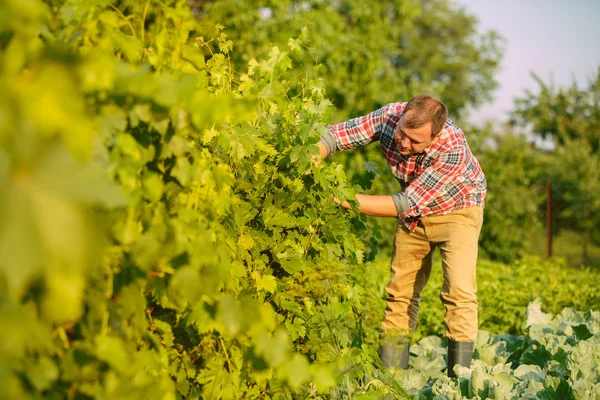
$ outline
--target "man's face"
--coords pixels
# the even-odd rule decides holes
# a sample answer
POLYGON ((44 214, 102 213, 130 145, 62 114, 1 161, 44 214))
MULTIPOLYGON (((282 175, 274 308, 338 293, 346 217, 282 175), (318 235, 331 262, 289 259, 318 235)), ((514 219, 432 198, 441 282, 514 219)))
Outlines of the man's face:
POLYGON ((418 128, 404 128, 405 122, 404 120, 405 116, 403 115, 400 120, 395 133, 395 137, 397 144, 398 151, 404 155, 409 155, 421 153, 427 148, 438 140, 439 135, 432 138, 431 128, 433 124, 429 123, 418 128))

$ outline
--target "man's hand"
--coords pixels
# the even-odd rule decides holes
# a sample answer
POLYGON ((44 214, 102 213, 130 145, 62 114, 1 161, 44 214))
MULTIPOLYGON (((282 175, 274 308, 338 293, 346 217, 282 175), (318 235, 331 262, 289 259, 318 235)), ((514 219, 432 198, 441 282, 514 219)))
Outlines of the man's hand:
POLYGON ((328 153, 327 147, 325 145, 322 141, 319 141, 318 143, 320 160, 318 160, 319 164, 316 165, 319 165, 321 161, 327 157, 328 153))
MULTIPOLYGON (((327 149, 325 146, 322 142, 318 142, 319 151, 319 155, 311 155, 311 160, 313 164, 317 167, 322 163, 323 159, 327 157, 328 154, 327 149)), ((305 172, 305 175, 309 175, 312 173, 311 169, 310 169, 305 172)))

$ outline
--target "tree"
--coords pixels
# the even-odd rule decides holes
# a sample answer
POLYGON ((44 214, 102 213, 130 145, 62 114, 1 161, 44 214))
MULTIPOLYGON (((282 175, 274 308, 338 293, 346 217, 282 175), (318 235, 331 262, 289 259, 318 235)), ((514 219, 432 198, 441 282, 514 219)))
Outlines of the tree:
POLYGON ((597 134, 600 130, 600 67, 586 89, 582 89, 575 83, 566 88, 556 88, 543 82, 538 77, 534 76, 539 85, 539 95, 528 91, 524 97, 517 100, 512 115, 512 123, 529 130, 537 137, 553 142, 547 169, 547 176, 553 183, 553 205, 556 210, 553 226, 556 233, 564 229, 583 232, 582 249, 584 263, 589 264, 588 245, 591 243, 600 244, 600 235, 595 227, 600 223, 600 202, 597 195, 600 191, 600 176, 599 172, 600 156, 600 138, 597 134))
POLYGON ((487 178, 488 190, 485 202, 485 218, 480 237, 480 247, 483 254, 493 260, 511 263, 525 255, 527 242, 532 232, 539 231, 541 225, 538 213, 540 206, 544 204, 543 179, 544 154, 522 135, 507 132, 503 133, 488 132, 479 133, 479 136, 487 136, 488 140, 481 144, 479 160, 487 178))
POLYGON ((237 49, 232 59, 235 70, 244 70, 250 59, 264 57, 271 45, 294 48, 305 47, 311 56, 293 60, 299 72, 314 69, 323 79, 328 95, 337 110, 334 116, 336 121, 364 114, 390 102, 406 100, 421 92, 428 92, 439 97, 445 101, 454 117, 462 116, 467 106, 477 106, 490 99, 491 92, 497 85, 494 76, 499 67, 501 38, 494 32, 478 33, 476 19, 465 11, 446 0, 387 0, 375 2, 366 2, 359 0, 345 0, 326 2, 315 0, 296 2, 289 0, 273 2, 218 0, 201 4, 197 9, 200 20, 208 32, 217 23, 223 24, 237 49))
POLYGON ((596 74, 589 83, 587 88, 581 89, 575 81, 570 87, 562 88, 556 88, 553 84, 547 85, 536 74, 532 75, 539 86, 539 94, 527 91, 524 96, 515 101, 515 108, 511 115, 511 121, 513 125, 525 127, 529 129, 536 135, 544 139, 552 140, 556 146, 564 145, 570 140, 584 140, 589 143, 590 149, 595 154, 600 153, 600 138, 597 134, 600 124, 600 66, 596 74))

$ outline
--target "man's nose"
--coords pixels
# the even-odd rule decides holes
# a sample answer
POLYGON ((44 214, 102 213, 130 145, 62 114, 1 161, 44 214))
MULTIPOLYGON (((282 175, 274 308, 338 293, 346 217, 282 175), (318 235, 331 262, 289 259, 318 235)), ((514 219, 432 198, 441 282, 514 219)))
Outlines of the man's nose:
POLYGON ((410 140, 406 137, 402 137, 401 140, 401 145, 406 148, 408 148, 410 144, 410 140))

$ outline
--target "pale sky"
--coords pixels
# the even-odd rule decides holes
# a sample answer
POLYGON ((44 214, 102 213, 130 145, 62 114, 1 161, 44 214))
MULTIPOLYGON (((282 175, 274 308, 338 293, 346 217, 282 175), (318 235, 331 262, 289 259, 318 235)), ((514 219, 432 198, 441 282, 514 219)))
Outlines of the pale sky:
POLYGON ((580 87, 585 87, 600 66, 600 0, 450 0, 455 3, 464 6, 468 12, 476 16, 479 21, 479 31, 495 30, 506 39, 503 62, 500 71, 496 76, 500 86, 494 93, 495 99, 493 103, 471 112, 470 122, 479 124, 489 119, 494 119, 500 122, 504 121, 515 97, 522 97, 526 89, 537 92, 538 85, 530 75, 530 71, 534 72, 546 83, 554 82, 556 87, 568 86, 575 80, 580 87))

